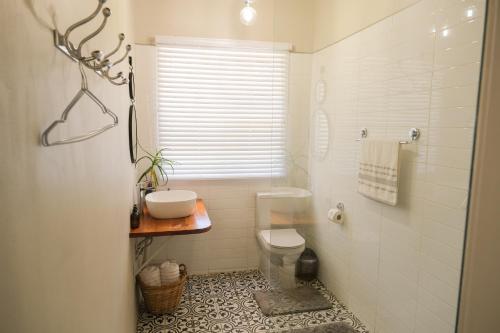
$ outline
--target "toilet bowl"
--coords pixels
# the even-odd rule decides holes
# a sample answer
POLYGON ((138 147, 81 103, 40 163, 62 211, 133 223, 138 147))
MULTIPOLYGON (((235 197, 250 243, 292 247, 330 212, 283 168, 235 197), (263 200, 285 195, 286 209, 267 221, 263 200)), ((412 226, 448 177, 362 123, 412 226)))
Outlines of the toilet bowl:
POLYGON ((260 261, 259 268, 272 285, 276 283, 277 287, 286 288, 291 288, 295 287, 295 265, 298 259, 305 248, 305 240, 296 230, 291 227, 295 222, 291 218, 288 224, 280 224, 281 229, 274 228, 271 219, 273 213, 287 214, 293 217, 293 214, 302 213, 308 209, 309 203, 312 194, 309 190, 293 187, 273 187, 269 191, 256 193, 256 236, 260 249, 260 261))
POLYGON ((283 288, 290 288, 295 287, 295 265, 298 259, 305 248, 305 239, 294 229, 274 229, 270 230, 261 230, 257 231, 257 237, 261 250, 261 262, 260 267, 263 273, 271 282, 276 283, 283 288))

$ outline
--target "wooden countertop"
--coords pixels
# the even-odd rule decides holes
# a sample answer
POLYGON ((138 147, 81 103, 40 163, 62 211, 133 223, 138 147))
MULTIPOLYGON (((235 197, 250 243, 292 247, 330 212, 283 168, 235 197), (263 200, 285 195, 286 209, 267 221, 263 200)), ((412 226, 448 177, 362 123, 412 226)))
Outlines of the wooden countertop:
POLYGON ((194 234, 203 233, 209 231, 212 225, 207 213, 205 205, 202 199, 197 199, 196 210, 194 214, 190 216, 182 218, 166 219, 156 219, 149 215, 146 206, 144 209, 144 213, 141 217, 140 227, 134 229, 130 229, 129 238, 146 237, 153 236, 151 237, 178 235, 194 234))

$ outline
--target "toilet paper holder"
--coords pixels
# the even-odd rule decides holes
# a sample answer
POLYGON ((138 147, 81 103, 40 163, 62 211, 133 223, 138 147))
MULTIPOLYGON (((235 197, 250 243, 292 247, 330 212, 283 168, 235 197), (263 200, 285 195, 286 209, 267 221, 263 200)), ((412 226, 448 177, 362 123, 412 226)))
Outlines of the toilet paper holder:
POLYGON ((344 205, 342 202, 338 202, 336 206, 336 210, 335 208, 330 209, 328 212, 328 220, 335 223, 339 224, 343 224, 344 222, 344 205))

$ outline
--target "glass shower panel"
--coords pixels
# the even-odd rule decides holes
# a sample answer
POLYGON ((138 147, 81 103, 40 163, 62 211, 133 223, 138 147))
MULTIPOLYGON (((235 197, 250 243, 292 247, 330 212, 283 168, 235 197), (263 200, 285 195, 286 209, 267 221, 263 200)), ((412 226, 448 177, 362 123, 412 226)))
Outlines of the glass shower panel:
MULTIPOLYGON (((481 63, 485 8, 486 1, 451 1, 413 0, 403 6, 379 11, 382 1, 372 1, 365 9, 351 5, 340 6, 337 0, 314 1, 311 17, 312 43, 290 52, 286 125, 286 174, 273 177, 266 210, 270 243, 275 249, 268 263, 269 275, 274 287, 287 290, 311 284, 295 278, 296 261, 305 248, 313 249, 319 260, 318 279, 332 297, 344 306, 369 332, 418 331, 454 332, 455 326, 466 219, 466 212, 481 63), (397 205, 391 206, 358 194, 358 171, 362 145, 368 140, 400 142, 410 141, 408 133, 413 127, 421 131, 418 140, 399 146, 397 205), (329 211, 338 207, 344 206, 344 220, 329 219, 329 211), (300 246, 300 237, 306 242, 300 246), (357 24, 340 24, 349 21, 357 24)), ((284 40, 279 24, 287 19, 275 19, 276 42, 284 40)), ((275 15, 294 15, 278 11, 276 4, 275 15)))
MULTIPOLYGON (((305 243, 304 226, 315 221, 310 217, 310 208, 312 201, 312 194, 309 187, 310 125, 311 119, 309 109, 311 94, 311 68, 312 55, 308 52, 295 52, 298 46, 291 43, 288 49, 287 80, 286 86, 287 98, 282 108, 272 110, 275 115, 284 115, 283 119, 279 119, 284 127, 285 143, 282 151, 283 159, 275 159, 282 166, 284 171, 273 175, 269 197, 267 201, 267 212, 269 227, 269 241, 271 252, 267 275, 274 289, 292 290, 302 285, 301 281, 296 279, 296 263, 306 247, 305 243)), ((277 1, 274 8, 275 15, 274 26, 276 46, 282 48, 282 42, 290 40, 279 36, 289 28, 285 25, 292 20, 291 15, 307 24, 312 22, 305 22, 302 13, 291 14, 286 3, 277 1)), ((325 113, 318 113, 318 117, 314 119, 322 129, 321 135, 312 139, 317 141, 321 147, 317 154, 325 154, 328 146, 328 120, 325 113)), ((293 1, 301 8, 311 8, 311 1, 293 1)), ((282 89, 276 84, 276 89, 282 89)))

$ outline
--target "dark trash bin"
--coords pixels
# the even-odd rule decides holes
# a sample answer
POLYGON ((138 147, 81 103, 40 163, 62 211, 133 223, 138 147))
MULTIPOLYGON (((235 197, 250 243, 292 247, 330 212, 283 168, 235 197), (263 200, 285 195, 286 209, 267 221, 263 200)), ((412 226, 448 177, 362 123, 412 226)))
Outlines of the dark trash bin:
POLYGON ((317 276, 319 264, 319 260, 317 256, 313 250, 307 247, 302 253, 298 260, 296 264, 296 277, 302 280, 309 281, 315 279, 317 276))

